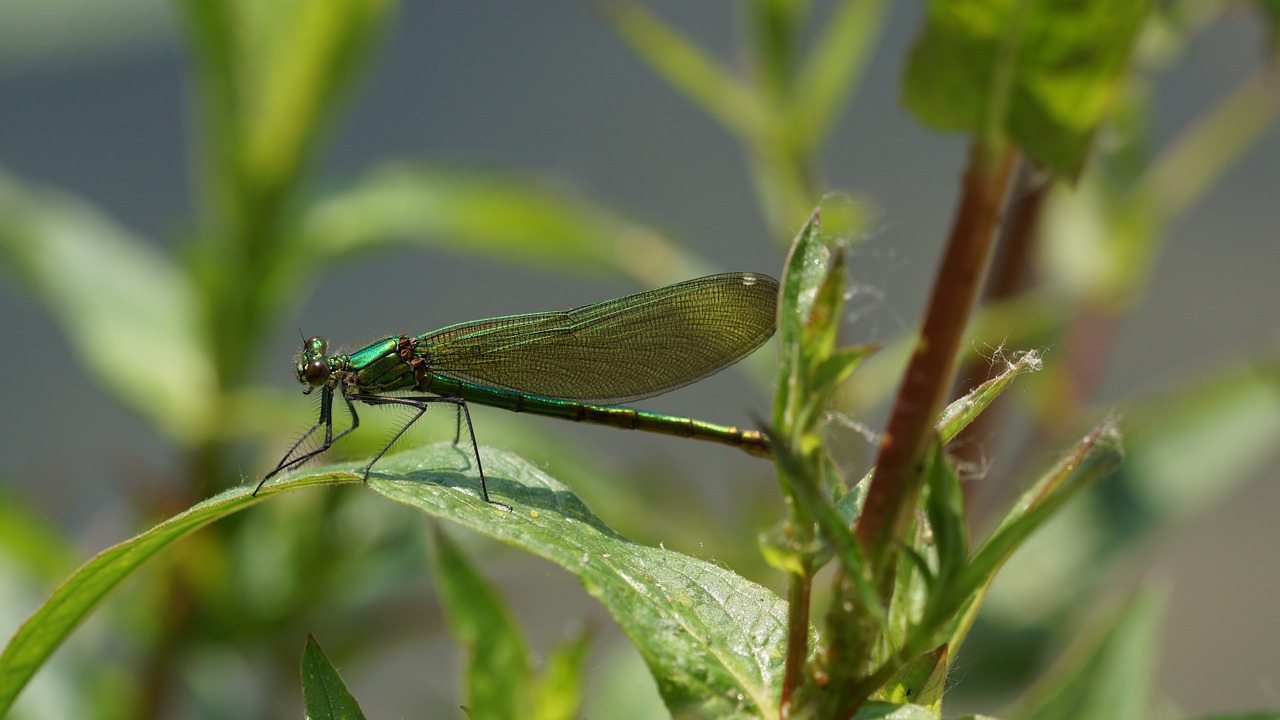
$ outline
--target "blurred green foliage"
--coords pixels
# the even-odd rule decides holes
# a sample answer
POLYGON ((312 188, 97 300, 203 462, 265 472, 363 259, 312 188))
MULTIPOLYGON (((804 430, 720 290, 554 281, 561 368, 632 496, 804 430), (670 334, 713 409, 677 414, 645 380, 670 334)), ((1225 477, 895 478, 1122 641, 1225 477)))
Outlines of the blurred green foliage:
MULTIPOLYGON (((784 298, 782 366, 773 421, 787 506, 759 509, 764 551, 719 558, 727 567, 628 541, 588 511, 565 485, 507 454, 494 474, 526 501, 504 522, 449 488, 467 482, 444 445, 387 458, 393 478, 372 483, 376 492, 543 556, 572 571, 635 641, 669 710, 718 716, 775 716, 784 701, 805 712, 883 718, 892 708, 865 698, 919 702, 893 717, 936 717, 945 671, 960 649, 995 666, 1034 667, 1134 544, 1211 503, 1274 454, 1280 425, 1280 352, 1272 346, 1187 383, 1123 402, 1126 461, 1109 481, 1088 488, 1120 455, 1111 409, 1092 405, 1093 384, 1110 341, 1091 342, 1139 303, 1168 228, 1275 122, 1280 100, 1262 70, 1165 147, 1153 147, 1150 84, 1225 7, 1220 3, 1130 4, 1118 14, 1106 3, 931 1, 905 75, 903 99, 924 123, 1021 151, 1052 177, 1024 176, 1018 191, 1042 194, 1024 286, 977 309, 964 347, 1056 348, 1042 371, 1019 382, 1018 408, 995 404, 984 419, 1013 414, 993 436, 1015 463, 998 471, 1008 497, 1030 486, 990 535, 943 446, 1025 368, 1017 363, 947 409, 929 451, 919 520, 898 565, 899 593, 882 607, 851 532, 861 492, 841 458, 842 431, 830 418, 871 416, 888 402, 915 337, 891 338, 879 354, 840 346, 845 250, 867 217, 860 203, 822 202, 824 142, 856 92, 889 10, 884 0, 841 0, 819 9, 802 0, 755 0, 741 5, 746 72, 739 73, 637 1, 601 0, 598 9, 624 42, 743 146, 764 224, 780 245, 804 227, 784 298), (833 559, 849 582, 818 588, 812 577, 833 559), (1086 496, 1041 533, 1031 535, 1076 491, 1086 496), (1066 449, 1068 459, 1045 472, 1045 457, 1066 449), (828 231, 805 220, 821 203, 828 231), (1000 567, 1013 582, 987 590, 1000 567), (823 657, 859 661, 834 669, 823 657)), ((426 246, 567 272, 625 274, 650 287, 716 267, 652 228, 571 190, 525 174, 388 162, 337 188, 316 189, 311 175, 330 130, 397 7, 387 0, 228 2, 178 2, 198 95, 199 215, 181 253, 166 254, 83 199, 0 174, 0 258, 60 327, 93 380, 185 452, 180 497, 141 512, 170 519, 88 561, 49 597, 0 655, 0 708, 8 709, 38 670, 57 691, 30 690, 14 715, 98 717, 276 717, 297 712, 293 669, 303 642, 303 686, 309 717, 358 717, 358 707, 309 633, 315 632, 344 664, 380 656, 422 615, 430 555, 446 623, 470 657, 465 678, 473 717, 573 717, 581 708, 589 631, 569 637, 538 667, 506 601, 443 532, 425 539, 418 514, 344 488, 276 496, 288 489, 353 482, 342 465, 293 476, 256 501, 234 485, 242 444, 276 438, 296 398, 245 378, 268 333, 327 268, 369 250, 426 246), (85 627, 99 642, 45 663, 65 637, 146 560, 163 548, 165 562, 85 627), (110 672, 96 652, 126 655, 130 672, 110 672)), ((1012 709, 1010 717, 1131 717, 1158 705, 1152 683, 1159 601, 1144 589, 1096 627, 1012 709)), ((9 593, 29 607, 71 569, 73 550, 10 496, 0 503, 0 556, 9 593)), ((590 453, 577 448, 558 472, 635 527, 691 546, 697 533, 742 538, 742 528, 711 528, 698 501, 651 507, 601 479, 590 453)), ((1012 696, 1027 678, 974 674, 973 683, 1012 696)), ((513 431, 511 446, 545 448, 552 441, 513 431)), ((1259 3, 1274 46, 1276 3, 1259 3)), ((659 489, 696 481, 676 476, 659 489)))

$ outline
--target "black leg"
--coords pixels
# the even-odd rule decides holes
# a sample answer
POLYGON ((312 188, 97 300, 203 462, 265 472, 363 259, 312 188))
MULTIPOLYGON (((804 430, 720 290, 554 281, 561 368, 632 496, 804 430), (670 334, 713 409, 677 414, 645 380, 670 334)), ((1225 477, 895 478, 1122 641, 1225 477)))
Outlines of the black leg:
POLYGON ((359 419, 351 400, 346 396, 344 387, 342 397, 349 410, 352 420, 352 425, 334 436, 333 431, 333 418, 332 409, 334 390, 327 386, 323 389, 319 419, 290 449, 275 468, 264 476, 252 494, 256 495, 269 479, 281 472, 295 467, 328 450, 336 441, 357 428, 359 424, 359 419), (322 425, 325 429, 324 439, 319 447, 292 458, 293 455, 322 425))
POLYGON ((373 405, 401 405, 416 408, 417 412, 413 416, 374 457, 365 468, 364 473, 366 483, 370 469, 390 448, 425 412, 432 403, 450 403, 458 409, 459 435, 461 420, 465 417, 480 480, 483 500, 488 503, 502 508, 508 511, 513 511, 510 505, 490 499, 476 440, 473 426, 466 401, 458 397, 434 396, 397 396, 363 395, 352 395, 351 399, 373 405))

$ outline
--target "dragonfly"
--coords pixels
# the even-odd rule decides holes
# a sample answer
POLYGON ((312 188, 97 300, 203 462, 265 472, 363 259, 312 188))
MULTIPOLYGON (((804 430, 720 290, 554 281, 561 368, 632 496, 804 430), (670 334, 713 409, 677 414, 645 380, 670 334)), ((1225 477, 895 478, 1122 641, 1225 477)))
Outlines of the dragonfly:
POLYGON ((352 353, 330 355, 326 338, 306 338, 294 369, 306 395, 320 389, 319 417, 254 489, 254 496, 273 477, 318 456, 360 425, 356 405, 405 407, 412 411, 402 427, 362 470, 366 484, 371 468, 433 404, 449 404, 457 410, 456 444, 465 419, 484 501, 509 511, 510 506, 489 497, 468 403, 589 423, 668 434, 735 446, 753 455, 770 458, 773 449, 766 433, 626 407, 622 405, 675 390, 716 373, 756 351, 775 332, 778 281, 761 273, 737 272, 712 275, 564 311, 512 315, 455 324, 426 334, 388 336, 352 353), (340 396, 350 415, 350 426, 334 434, 334 398, 340 396))

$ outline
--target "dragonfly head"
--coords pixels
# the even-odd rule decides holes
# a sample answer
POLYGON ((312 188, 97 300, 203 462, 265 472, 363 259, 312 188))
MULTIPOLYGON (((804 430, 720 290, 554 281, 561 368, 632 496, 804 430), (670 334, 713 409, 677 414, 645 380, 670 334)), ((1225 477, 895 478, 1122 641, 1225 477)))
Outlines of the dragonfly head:
POLYGON ((313 389, 325 385, 330 377, 330 368, 327 356, 327 340, 320 337, 314 337, 305 341, 295 369, 299 382, 309 386, 303 393, 308 393, 313 389))

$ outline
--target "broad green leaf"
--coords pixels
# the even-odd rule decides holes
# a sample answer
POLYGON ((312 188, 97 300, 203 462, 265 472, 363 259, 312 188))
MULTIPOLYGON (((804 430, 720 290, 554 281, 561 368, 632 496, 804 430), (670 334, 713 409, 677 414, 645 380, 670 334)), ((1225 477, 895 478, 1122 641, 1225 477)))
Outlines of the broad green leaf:
POLYGON ((528 650, 519 627, 506 604, 492 585, 479 574, 471 562, 438 525, 434 533, 436 583, 451 635, 467 650, 468 664, 466 675, 466 706, 469 720, 506 720, 527 716, 522 710, 527 706, 530 671, 527 660, 528 650))
POLYGON ((582 632, 553 649, 533 683, 528 716, 534 720, 573 720, 582 714, 583 686, 593 634, 589 632, 582 632))
POLYGON ((210 402, 216 395, 214 372, 201 346, 193 297, 185 277, 153 246, 119 226, 83 201, 59 192, 25 186, 11 177, 0 173, 0 251, 12 270, 55 317, 80 359, 100 383, 159 430, 188 443, 209 433, 210 402))
POLYGON ((698 274, 706 268, 653 230, 595 206, 580 197, 542 181, 512 173, 485 172, 455 168, 431 169, 406 165, 389 165, 376 169, 349 188, 332 194, 307 208, 300 237, 308 257, 317 262, 341 258, 349 254, 397 244, 430 244, 457 251, 557 268, 626 273, 649 284, 663 284, 698 274))
POLYGON ((1132 598, 1102 626, 1081 635, 1081 639, 1057 667, 1036 686, 1009 716, 1013 720, 1119 720, 1152 716, 1153 684, 1159 656, 1160 617, 1163 603, 1159 593, 1144 590, 1132 598))
POLYGON ((1118 4, 1102 0, 1035 0, 1020 3, 1009 0, 930 0, 925 25, 910 56, 904 84, 905 103, 924 123, 935 128, 969 133, 989 141, 1012 138, 1030 159, 1062 176, 1074 179, 1082 169, 1094 132, 1107 113, 1129 63, 1133 41, 1148 9, 1146 0, 1118 4))
POLYGON ((351 694, 313 636, 308 635, 301 662, 301 674, 306 716, 307 720, 364 720, 364 715, 355 699, 351 694))
POLYGON ((482 502, 467 453, 446 443, 386 457, 376 466, 368 484, 380 494, 548 559, 577 575, 588 592, 603 603, 644 656, 671 712, 723 718, 777 716, 776 699, 782 672, 786 622, 786 604, 774 594, 720 566, 666 550, 639 545, 617 534, 591 513, 569 489, 513 455, 487 449, 482 453, 490 495, 515 507, 509 513, 482 502))

